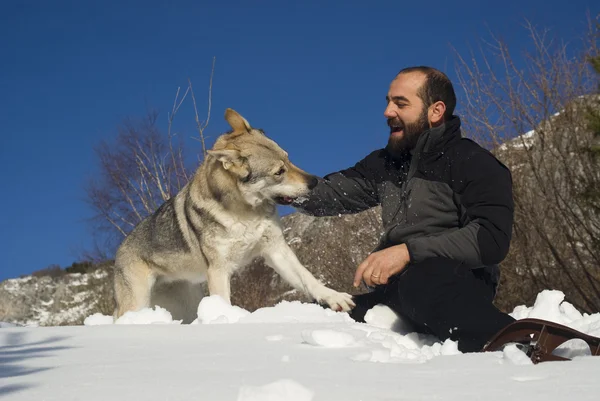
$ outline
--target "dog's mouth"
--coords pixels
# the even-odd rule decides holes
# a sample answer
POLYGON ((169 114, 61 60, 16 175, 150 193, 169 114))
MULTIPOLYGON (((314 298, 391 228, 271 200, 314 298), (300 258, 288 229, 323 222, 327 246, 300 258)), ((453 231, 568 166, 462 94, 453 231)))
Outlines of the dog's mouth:
POLYGON ((293 202, 297 199, 292 197, 286 196, 277 196, 279 197, 275 197, 274 199, 277 204, 284 205, 289 205, 293 203, 293 202))

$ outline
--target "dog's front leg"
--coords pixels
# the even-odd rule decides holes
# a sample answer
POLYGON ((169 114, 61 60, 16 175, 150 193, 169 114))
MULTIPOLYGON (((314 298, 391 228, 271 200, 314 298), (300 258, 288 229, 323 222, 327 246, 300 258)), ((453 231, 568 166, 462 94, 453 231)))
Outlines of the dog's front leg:
POLYGON ((227 266, 221 265, 215 266, 210 266, 207 272, 208 286, 210 295, 219 295, 229 303, 231 303, 230 296, 230 285, 231 269, 227 268, 227 266))
POLYGON ((326 302, 330 308, 337 310, 348 311, 352 309, 355 305, 352 300, 352 296, 346 293, 341 293, 327 287, 320 282, 302 265, 293 251, 282 237, 275 240, 271 240, 263 255, 267 264, 273 268, 286 281, 295 288, 303 292, 319 302, 326 302))

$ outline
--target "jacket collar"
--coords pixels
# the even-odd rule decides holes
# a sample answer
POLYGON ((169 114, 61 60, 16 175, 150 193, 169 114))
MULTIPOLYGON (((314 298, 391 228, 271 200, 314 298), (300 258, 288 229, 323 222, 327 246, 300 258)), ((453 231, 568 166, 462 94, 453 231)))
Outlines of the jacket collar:
POLYGON ((447 148, 455 141, 461 138, 461 122, 459 116, 453 115, 450 119, 439 126, 428 129, 421 134, 414 149, 410 150, 413 156, 417 153, 422 154, 435 153, 440 152, 447 148))

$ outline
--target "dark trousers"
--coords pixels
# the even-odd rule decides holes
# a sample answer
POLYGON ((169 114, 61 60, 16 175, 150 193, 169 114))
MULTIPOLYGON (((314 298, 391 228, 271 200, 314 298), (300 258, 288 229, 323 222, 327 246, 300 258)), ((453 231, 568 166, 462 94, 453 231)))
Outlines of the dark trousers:
POLYGON ((387 284, 378 286, 370 293, 354 296, 356 306, 350 314, 355 321, 364 322, 364 316, 367 310, 378 304, 386 305, 396 312, 402 319, 411 323, 417 332, 432 334, 443 341, 449 338, 458 342, 458 347, 461 352, 478 352, 492 336, 505 326, 513 322, 513 318, 497 309, 492 303, 495 295, 495 288, 472 270, 458 262, 443 258, 432 258, 417 264, 410 264, 399 274, 391 278, 387 284))

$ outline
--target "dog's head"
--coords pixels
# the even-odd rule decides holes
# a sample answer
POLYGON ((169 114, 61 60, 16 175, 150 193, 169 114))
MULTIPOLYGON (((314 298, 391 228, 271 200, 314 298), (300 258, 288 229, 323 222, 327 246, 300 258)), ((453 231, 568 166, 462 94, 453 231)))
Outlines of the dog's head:
POLYGON ((221 163, 223 169, 234 178, 241 193, 248 203, 255 205, 265 201, 277 203, 283 205, 290 205, 296 198, 306 195, 317 183, 317 178, 305 172, 290 162, 288 155, 277 143, 267 137, 262 130, 251 127, 247 120, 232 109, 226 109, 225 118, 231 127, 233 131, 219 137, 212 149, 208 151, 208 155, 221 163))

